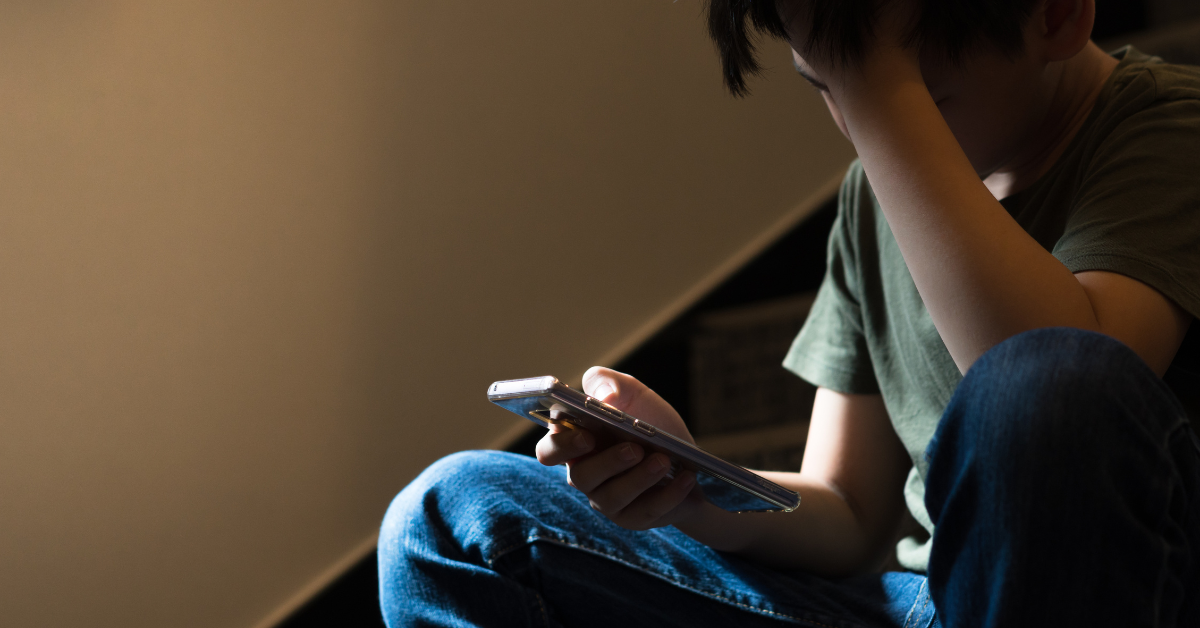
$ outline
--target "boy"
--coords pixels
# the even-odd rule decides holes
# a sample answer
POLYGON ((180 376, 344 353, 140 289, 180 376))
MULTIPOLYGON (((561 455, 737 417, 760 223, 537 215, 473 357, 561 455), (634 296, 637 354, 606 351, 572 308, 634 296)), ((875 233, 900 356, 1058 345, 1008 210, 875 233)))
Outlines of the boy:
MULTIPOLYGON (((778 2, 712 0, 709 18, 731 92, 742 94, 756 65, 747 24, 792 43, 796 68, 820 93, 860 156, 842 188, 825 282, 784 366, 819 386, 802 470, 766 475, 803 495, 793 514, 729 514, 703 501, 688 472, 661 486, 667 460, 627 443, 599 452, 586 432, 553 430, 538 445, 539 462, 567 466, 568 488, 557 471, 502 454, 459 454, 437 463, 401 493, 389 511, 379 545, 382 604, 389 625, 610 625, 614 624, 868 626, 1200 626, 1200 445, 1173 390, 1193 394, 1199 341, 1188 333, 1200 305, 1200 71, 1156 63, 1132 50, 1109 57, 1089 41, 1095 0, 789 0, 778 2), (929 534, 906 538, 896 549, 906 572, 875 573, 890 550, 906 508, 929 534)), ((586 392, 683 438, 688 432, 672 408, 630 376, 594 367, 583 378, 586 392)))

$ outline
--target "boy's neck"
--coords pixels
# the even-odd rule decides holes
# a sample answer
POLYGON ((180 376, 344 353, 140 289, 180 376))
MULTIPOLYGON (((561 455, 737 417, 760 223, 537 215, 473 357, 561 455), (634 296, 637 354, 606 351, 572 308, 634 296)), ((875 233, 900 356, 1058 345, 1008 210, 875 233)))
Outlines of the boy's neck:
POLYGON ((1026 148, 1015 155, 1009 162, 986 177, 984 183, 998 200, 1019 192, 1030 186, 1048 172, 1083 126, 1107 80, 1119 62, 1090 42, 1081 52, 1070 59, 1047 68, 1051 78, 1048 87, 1051 92, 1046 113, 1040 124, 1033 127, 1027 135, 1031 141, 1025 143, 1026 148))

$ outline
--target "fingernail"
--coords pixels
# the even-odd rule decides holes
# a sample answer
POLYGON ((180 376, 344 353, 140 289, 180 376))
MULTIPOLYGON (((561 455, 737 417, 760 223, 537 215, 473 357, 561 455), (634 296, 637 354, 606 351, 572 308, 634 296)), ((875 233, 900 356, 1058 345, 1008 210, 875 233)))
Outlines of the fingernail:
POLYGON ((595 442, 593 438, 587 431, 580 431, 575 437, 575 441, 578 446, 582 448, 591 448, 595 442))
POLYGON ((621 460, 625 462, 631 462, 637 459, 637 455, 633 445, 629 443, 627 443, 619 447, 618 455, 621 460))
POLYGON ((665 456, 659 455, 654 456, 652 471, 661 472, 667 470, 669 467, 669 462, 665 456))
POLYGON ((613 394, 615 391, 613 387, 609 383, 605 382, 600 385, 593 393, 593 397, 598 400, 603 401, 613 394))

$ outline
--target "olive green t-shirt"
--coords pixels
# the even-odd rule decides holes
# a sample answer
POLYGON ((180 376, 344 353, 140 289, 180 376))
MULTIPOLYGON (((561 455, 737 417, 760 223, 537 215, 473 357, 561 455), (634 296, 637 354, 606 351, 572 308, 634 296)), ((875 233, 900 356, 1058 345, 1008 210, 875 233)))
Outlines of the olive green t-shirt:
MULTIPOLYGON (((1031 236, 1073 272, 1102 269, 1132 277, 1160 291, 1192 315, 1200 317, 1200 68, 1172 65, 1127 48, 1113 54, 1121 61, 1107 82, 1081 130, 1049 172, 1030 187, 1000 202, 1031 236)), ((813 384, 849 394, 881 393, 895 430, 914 462, 904 491, 909 510, 931 535, 934 529, 924 505, 925 450, 961 376, 924 306, 889 227, 858 161, 848 171, 839 195, 838 215, 829 239, 827 272, 807 321, 784 360, 785 367, 813 384)), ((1183 396, 1200 388, 1200 335, 1194 322, 1165 379, 1183 396)), ((929 540, 911 536, 896 547, 901 565, 923 572, 928 562, 929 540)))

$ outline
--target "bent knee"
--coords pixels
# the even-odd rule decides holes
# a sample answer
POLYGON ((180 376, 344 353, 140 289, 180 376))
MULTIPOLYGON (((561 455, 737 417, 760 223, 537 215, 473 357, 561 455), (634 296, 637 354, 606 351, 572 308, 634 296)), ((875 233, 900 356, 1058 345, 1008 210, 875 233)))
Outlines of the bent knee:
POLYGON ((524 475, 540 466, 534 459, 512 453, 490 450, 470 450, 453 453, 438 460, 425 469, 405 490, 412 488, 420 491, 453 489, 458 490, 467 489, 482 482, 486 483, 501 478, 524 475))
POLYGON ((1066 448, 1108 447, 1112 440, 1127 437, 1131 430, 1155 429, 1155 423, 1169 423, 1169 408, 1174 399, 1165 385, 1131 349, 1107 335, 1071 328, 1045 328, 1022 333, 994 346, 972 366, 955 392, 942 419, 936 441, 965 439, 981 451, 991 451, 999 459, 1010 459, 1020 453, 1062 451, 1066 448))
POLYGON ((446 456, 428 467, 393 499, 382 522, 379 544, 381 555, 403 543, 403 539, 412 534, 424 534, 430 528, 448 528, 471 527, 475 522, 524 509, 527 496, 543 493, 546 485, 566 485, 560 477, 561 471, 545 467, 530 457, 498 451, 465 451, 446 456))
POLYGON ((531 476, 545 471, 533 458, 499 451, 464 451, 445 456, 428 467, 393 499, 385 519, 385 527, 409 518, 414 511, 425 510, 444 501, 471 501, 480 493, 495 495, 531 476))
POLYGON ((1047 415, 1055 417, 1057 423, 1073 418, 1086 419, 1085 414, 1078 411, 1081 406, 1098 409, 1126 405, 1126 400, 1167 390, 1161 381, 1137 355, 1124 344, 1104 334, 1071 328, 1044 328, 1019 334, 993 347, 972 366, 956 391, 951 404, 970 405, 972 417, 986 417, 999 411, 1008 417, 1047 415))
POLYGON ((1139 388, 1157 378, 1137 355, 1124 344, 1104 334, 1072 328, 1044 328, 1030 331, 1011 337, 985 353, 968 372, 962 383, 968 388, 997 389, 994 394, 1014 395, 1038 399, 1045 405, 1053 405, 1056 399, 1075 396, 1092 398, 1098 395, 1121 395, 1130 387, 1139 388))

